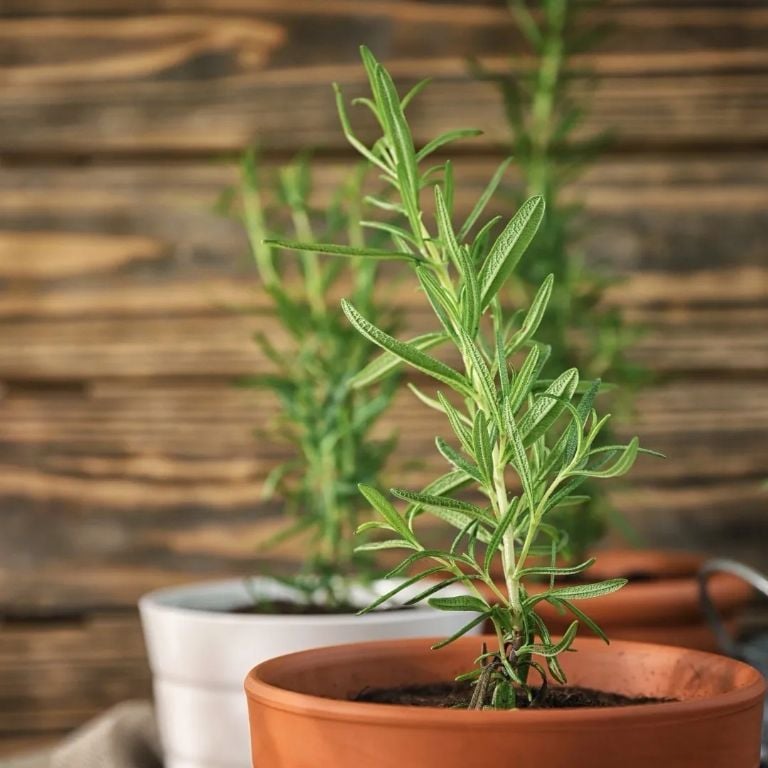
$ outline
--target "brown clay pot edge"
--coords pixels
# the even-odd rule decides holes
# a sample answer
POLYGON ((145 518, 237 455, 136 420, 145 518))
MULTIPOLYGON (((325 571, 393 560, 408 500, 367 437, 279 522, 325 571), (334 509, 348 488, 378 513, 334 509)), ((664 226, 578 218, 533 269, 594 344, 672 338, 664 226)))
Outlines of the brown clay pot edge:
MULTIPOLYGON (((360 649, 369 652, 383 646, 394 651, 393 658, 400 649, 423 647, 425 653, 441 653, 429 647, 440 638, 420 638, 395 641, 379 641, 335 646, 290 654, 262 663, 249 672, 244 684, 246 695, 256 701, 269 702, 270 706, 290 712, 310 713, 321 719, 367 722, 380 719, 382 714, 413 719, 414 707, 387 704, 363 703, 292 691, 269 682, 270 678, 282 667, 293 665, 295 674, 312 671, 318 657, 347 659, 360 649)), ((728 659, 728 664, 739 668, 753 679, 749 685, 706 698, 609 708, 590 708, 557 710, 557 718, 577 722, 623 718, 628 710, 642 720, 651 721, 661 718, 666 722, 674 722, 674 716, 695 702, 702 720, 713 710, 735 712, 748 708, 756 695, 765 695, 767 685, 759 672, 743 662, 728 659)), ((448 718, 461 722, 467 717, 477 726, 477 719, 497 724, 509 717, 509 712, 485 711, 481 712, 433 708, 418 708, 418 723, 431 723, 454 727, 448 718)), ((682 650, 674 647, 628 641, 611 643, 615 650, 628 654, 651 649, 682 650)), ((515 712, 515 720, 537 722, 552 717, 552 710, 520 710, 515 712)), ((577 650, 605 649, 606 645, 600 640, 585 638, 576 641, 577 650)), ((479 648, 484 638, 490 647, 497 639, 493 636, 465 638, 458 643, 471 643, 479 648)), ((703 651, 685 649, 685 653, 715 659, 723 659, 703 651)))
POLYGON ((343 768, 465 768, 470 765, 493 765, 497 768, 518 768, 521 755, 536 755, 538 762, 551 768, 690 768, 757 768, 764 682, 757 670, 725 657, 676 647, 620 642, 606 648, 599 640, 578 640, 579 653, 569 654, 563 661, 570 683, 628 694, 662 696, 677 692, 681 701, 621 707, 568 710, 473 711, 395 706, 339 700, 364 688, 451 679, 470 667, 482 641, 474 637, 461 639, 441 651, 430 651, 428 639, 388 641, 319 649, 274 659, 255 668, 246 680, 254 767, 259 768, 316 768, 319 764, 343 768))

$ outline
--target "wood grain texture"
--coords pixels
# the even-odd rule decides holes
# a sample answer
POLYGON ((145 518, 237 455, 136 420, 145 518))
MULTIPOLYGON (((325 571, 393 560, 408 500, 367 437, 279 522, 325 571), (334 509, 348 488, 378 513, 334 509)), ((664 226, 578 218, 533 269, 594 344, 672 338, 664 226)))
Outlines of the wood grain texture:
MULTIPOLYGON (((99 320, 18 321, 9 326, 0 345, 0 376, 9 381, 28 380, 59 382, 83 381, 90 378, 172 376, 235 378, 264 368, 268 361, 250 339, 258 331, 268 334, 274 343, 287 344, 286 336, 270 315, 247 317, 234 315, 222 317, 143 318, 126 322, 120 318, 99 320)), ((654 321, 653 331, 635 345, 633 356, 652 365, 658 373, 726 371, 764 371, 768 363, 768 342, 763 331, 768 321, 768 308, 751 310, 682 312, 654 310, 647 313, 632 312, 638 321, 654 321)), ((415 312, 407 316, 409 333, 414 335, 436 329, 431 315, 415 312)))
MULTIPOLYGON (((0 554, 0 596, 5 607, 41 609, 64 605, 80 610, 109 602, 130 605, 143 590, 209 573, 246 573, 265 565, 257 545, 279 525, 275 506, 261 501, 260 490, 265 475, 284 454, 278 443, 253 440, 252 429, 268 430, 270 404, 253 393, 211 383, 162 385, 120 381, 97 384, 85 395, 9 396, 0 408, 0 419, 10 430, 0 448, 0 493, 4 510, 0 554), (32 534, 45 525, 46 537, 32 534)), ((667 461, 643 459, 634 474, 631 489, 616 488, 618 505, 646 535, 682 545, 693 539, 721 551, 736 547, 753 558, 763 544, 747 538, 737 541, 728 532, 748 529, 764 502, 759 477, 768 459, 768 408, 762 383, 680 381, 658 386, 641 397, 632 428, 646 444, 667 453, 667 461), (706 526, 682 527, 698 510, 706 526)), ((417 467, 392 466, 401 484, 418 488, 444 466, 432 443, 432 435, 445 433, 441 421, 411 396, 401 395, 381 432, 399 431, 402 455, 420 459, 417 467)), ((296 543, 279 548, 271 557, 278 566, 297 555, 296 543)))
MULTIPOLYGON (((0 12, 0 16, 12 17, 17 16, 31 17, 51 15, 80 15, 109 11, 113 13, 205 12, 218 14, 236 12, 262 13, 275 10, 275 0, 33 0, 5 0, 0 12)), ((466 14, 476 18, 480 15, 499 19, 499 0, 476 0, 470 7, 463 3, 440 0, 372 0, 362 4, 354 0, 334 0, 319 7, 313 0, 295 0, 280 9, 283 13, 304 14, 308 13, 345 14, 360 14, 378 16, 396 9, 399 13, 423 16, 427 14, 437 16, 444 12, 450 15, 466 14)), ((611 8, 672 9, 727 9, 731 12, 765 7, 761 0, 733 0, 726 5, 722 0, 610 0, 611 8)))
POLYGON ((38 755, 42 752, 54 747, 70 729, 44 732, 34 731, 21 735, 17 735, 21 732, 0 735, 0 759, 23 757, 31 753, 38 755))
MULTIPOLYGON (((355 96, 363 80, 356 47, 363 42, 376 49, 405 87, 416 76, 433 75, 435 84, 411 108, 418 140, 466 122, 467 116, 488 133, 473 146, 482 148, 507 142, 507 132, 494 88, 470 79, 466 58, 477 54, 490 70, 506 71, 510 52, 520 47, 504 7, 416 2, 289 4, 278 1, 202 7, 196 12, 134 13, 103 18, 80 15, 49 17, 22 16, 6 19, 0 31, 5 54, 0 69, 5 98, 0 106, 0 153, 205 152, 235 150, 256 139, 271 148, 289 151, 303 145, 338 151, 343 145, 328 82, 335 78, 355 96)), ((602 14, 616 29, 605 48, 577 62, 601 75, 589 127, 612 125, 631 146, 764 144, 768 88, 768 11, 762 8, 646 7, 611 6, 602 14)))
POLYGON ((34 746, 51 739, 52 734, 70 729, 98 714, 116 701, 149 697, 151 689, 150 680, 138 618, 135 611, 122 613, 108 612, 39 623, 7 622, 0 626, 0 746, 8 736, 7 751, 32 744, 31 734, 39 734, 34 746), (28 737, 20 744, 13 744, 11 737, 24 733, 28 737))
MULTIPOLYGON (((265 307, 265 300, 253 287, 246 247, 239 225, 216 214, 212 207, 220 191, 234 180, 227 163, 108 164, 71 168, 47 165, 5 169, 0 176, 0 277, 9 289, 0 305, 0 318, 165 317, 175 315, 222 313, 237 306, 265 307)), ((633 290, 615 289, 613 298, 616 302, 750 306, 765 298, 765 210, 768 205, 768 153, 746 158, 660 155, 637 159, 617 158, 603 161, 572 190, 572 197, 590 212, 583 247, 590 259, 632 279, 633 290), (726 270, 733 278, 725 281, 717 279, 726 270)), ((496 167, 497 159, 465 159, 457 162, 457 210, 466 212, 496 167)), ((335 161, 317 164, 317 204, 323 204, 348 167, 335 161)), ((509 215, 512 203, 500 197, 493 211, 509 215)))
MULTIPOLYGON (((48 742, 119 699, 148 696, 150 684, 134 602, 147 589, 186 581, 291 567, 299 550, 291 543, 266 556, 257 544, 280 524, 279 507, 260 498, 262 480, 287 449, 252 432, 268 429, 274 408, 261 393, 232 387, 232 378, 265 365, 249 336, 258 327, 280 338, 265 297, 255 284, 240 226, 213 213, 213 203, 234 174, 223 158, 258 137, 271 164, 308 144, 317 148, 317 203, 323 204, 351 159, 339 132, 329 82, 338 79, 352 97, 363 88, 356 46, 368 42, 405 85, 430 74, 436 82, 410 110, 419 142, 446 128, 473 124, 487 133, 459 147, 457 208, 466 212, 504 152, 507 134, 495 91, 469 78, 466 59, 476 54, 492 72, 505 71, 508 54, 520 48, 501 1, 351 0, 5 0, 0 4, 0 509, 0 754, 48 742)), ((587 208, 583 246, 588 259, 625 278, 605 298, 648 329, 633 353, 655 370, 658 379, 640 398, 634 421, 623 425, 669 458, 639 462, 631 484, 613 486, 614 503, 650 542, 730 554, 767 570, 764 476, 768 475, 768 218, 768 11, 760 0, 613 0, 591 20, 611 22, 615 30, 598 51, 577 61, 601 75, 587 129, 613 127, 619 136, 610 153, 571 189, 571 199, 587 208)), ((442 429, 434 415, 405 393, 380 429, 400 431, 402 454, 419 459, 413 466, 392 465, 400 484, 418 486, 441 465, 430 436, 442 429)), ((414 330, 430 324, 419 294, 401 289, 394 296, 414 330)), ((510 215, 510 198, 500 197, 494 211, 510 215)), ((356 113, 364 137, 371 126, 356 113)))

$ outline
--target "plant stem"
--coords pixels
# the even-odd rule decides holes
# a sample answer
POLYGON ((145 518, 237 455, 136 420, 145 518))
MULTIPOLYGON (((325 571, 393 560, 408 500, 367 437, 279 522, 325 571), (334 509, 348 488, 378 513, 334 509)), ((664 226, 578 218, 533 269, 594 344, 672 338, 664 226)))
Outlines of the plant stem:
MULTIPOLYGON (((552 494, 563 480, 564 473, 562 470, 548 487, 541 499, 536 509, 531 508, 526 536, 520 551, 515 576, 519 576, 519 572, 523 569, 525 562, 539 526, 545 508, 552 494)), ((571 467, 570 463, 565 471, 571 467)))
MULTIPOLYGON (((309 306, 314 317, 321 318, 327 313, 327 306, 324 298, 323 285, 317 253, 305 252, 302 255, 302 262, 305 274, 306 293, 309 306)), ((310 242, 314 239, 311 225, 306 209, 293 209, 293 219, 297 237, 306 242, 310 242)))
MULTIPOLYGON (((513 615, 513 620, 517 620, 521 613, 521 605, 519 591, 519 582, 516 578, 516 562, 514 532, 514 528, 510 525, 502 539, 502 565, 506 588, 508 593, 510 608, 513 615)), ((495 502, 493 506, 497 519, 501 522, 508 509, 508 499, 505 480, 504 465, 502 459, 504 447, 497 444, 493 450, 495 502)))
POLYGON ((540 194, 550 197, 551 183, 550 173, 553 167, 550 161, 552 132, 557 89, 561 75, 564 53, 564 39, 563 34, 567 16, 567 0, 549 0, 546 9, 546 20, 542 56, 537 75, 537 81, 532 106, 530 135, 532 140, 532 147, 527 195, 540 194))

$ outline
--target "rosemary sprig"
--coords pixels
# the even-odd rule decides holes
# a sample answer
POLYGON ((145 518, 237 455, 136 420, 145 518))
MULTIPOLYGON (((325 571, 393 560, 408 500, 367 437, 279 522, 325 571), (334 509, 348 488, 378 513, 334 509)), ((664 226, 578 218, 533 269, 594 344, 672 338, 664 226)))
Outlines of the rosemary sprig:
POLYGON ((359 211, 364 170, 362 165, 338 191, 325 212, 311 208, 312 177, 306 156, 280 169, 276 181, 264 182, 254 152, 247 152, 241 160, 240 204, 254 260, 276 317, 289 339, 287 346, 259 333, 254 337, 272 366, 271 373, 247 378, 242 384, 269 389, 280 402, 272 436, 288 444, 293 456, 273 469, 265 483, 265 497, 278 496, 291 521, 261 545, 266 549, 293 537, 303 537, 305 558, 301 573, 291 581, 314 599, 333 604, 348 602, 346 576, 369 577, 372 571, 371 557, 354 549, 362 503, 356 486, 362 476, 372 482, 380 473, 393 448, 395 439, 373 440, 370 433, 380 416, 390 406, 396 384, 392 376, 380 378, 377 386, 365 393, 351 387, 352 377, 374 357, 373 350, 347 323, 338 305, 339 291, 350 286, 356 303, 385 327, 392 327, 392 314, 381 310, 374 297, 378 268, 372 261, 340 261, 321 258, 321 248, 304 250, 298 259, 285 251, 275 239, 293 237, 313 244, 318 236, 345 239, 345 248, 358 249, 365 245, 359 211))
MULTIPOLYGON (((374 365, 382 369, 394 362, 405 363, 433 379, 438 392, 422 397, 445 415, 452 439, 436 438, 436 447, 449 465, 448 471, 418 492, 394 487, 390 494, 408 503, 402 510, 372 486, 362 482, 361 490, 379 516, 360 528, 385 530, 389 539, 361 544, 360 550, 391 548, 407 551, 391 576, 427 566, 368 607, 367 611, 421 579, 430 579, 414 602, 424 599, 438 609, 472 611, 478 614, 467 626, 435 647, 445 645, 483 621, 492 621, 498 642, 478 660, 478 666, 466 676, 477 683, 473 706, 513 707, 519 694, 532 695, 527 681, 530 671, 564 681, 559 656, 571 647, 581 622, 605 635, 573 602, 614 592, 624 584, 623 579, 557 587, 558 577, 583 573, 593 561, 563 568, 555 558, 563 543, 563 532, 549 522, 554 511, 583 501, 579 491, 586 478, 606 479, 627 473, 641 449, 637 437, 625 444, 597 447, 597 441, 609 417, 599 415, 594 406, 600 382, 581 382, 578 370, 570 367, 548 382, 541 375, 550 350, 535 339, 551 289, 551 280, 544 281, 531 308, 510 316, 498 296, 536 233, 545 209, 540 196, 527 201, 497 235, 493 220, 471 236, 453 225, 453 173, 445 174, 441 183, 432 185, 420 168, 427 151, 416 149, 401 99, 387 70, 365 48, 361 50, 373 97, 364 103, 373 111, 384 134, 370 147, 355 138, 340 97, 341 124, 351 143, 379 168, 396 197, 383 202, 402 215, 392 236, 392 252, 406 254, 418 284, 432 307, 439 327, 435 338, 453 349, 459 364, 443 362, 416 344, 400 341, 370 320, 353 300, 342 303, 351 326, 385 352, 374 365), (457 531, 451 547, 427 548, 416 524, 424 514, 433 514, 457 531), (535 608, 543 600, 572 613, 575 618, 560 640, 554 640, 535 608), (436 215, 432 227, 421 203, 421 189, 433 185, 436 215), (469 594, 457 597, 432 596, 443 584, 464 583, 469 594), (548 577, 550 585, 533 594, 526 588, 532 578, 548 577), (461 488, 473 491, 470 498, 459 497, 461 488)), ((360 381, 376 380, 370 366, 360 374, 360 381)), ((426 146, 449 142, 445 136, 426 146)), ((310 245, 293 244, 297 249, 310 250, 310 245)), ((324 252, 334 253, 334 245, 326 244, 324 252)), ((472 213, 478 221, 483 208, 472 213)))

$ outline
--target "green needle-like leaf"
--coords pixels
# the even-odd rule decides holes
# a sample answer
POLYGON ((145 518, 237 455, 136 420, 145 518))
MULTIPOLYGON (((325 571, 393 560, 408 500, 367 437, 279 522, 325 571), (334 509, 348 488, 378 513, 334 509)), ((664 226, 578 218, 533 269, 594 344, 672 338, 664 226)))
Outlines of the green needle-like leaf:
POLYGON ((402 106, 390 74, 379 64, 375 72, 375 81, 378 88, 382 106, 383 118, 396 160, 397 175, 404 204, 414 233, 419 234, 420 217, 418 196, 419 190, 419 176, 412 136, 403 112, 402 106))
POLYGON ((518 410, 525 401, 535 382, 538 372, 541 368, 541 364, 540 359, 541 355, 539 346, 533 346, 530 350, 522 366, 517 374, 511 387, 510 393, 508 399, 508 408, 512 414, 516 414, 518 410))
POLYGON ((493 479, 494 467, 493 450, 488 429, 488 423, 484 414, 481 410, 476 415, 472 434, 473 452, 478 461, 478 465, 486 478, 488 483, 491 484, 493 479))
POLYGON ((404 111, 407 107, 420 92, 431 82, 431 78, 426 78, 421 80, 408 91, 401 101, 402 110, 404 111))
POLYGON ((482 131, 474 129, 457 129, 442 134, 429 142, 420 150, 416 154, 417 163, 421 161, 442 147, 457 140, 476 137, 482 135, 482 131))
POLYGON ((481 485, 484 485, 485 479, 476 465, 466 460, 447 443, 442 438, 438 437, 435 442, 439 451, 448 462, 452 464, 458 469, 465 473, 481 485))
POLYGON ((438 650, 448 645, 468 633, 474 628, 488 619, 491 615, 491 611, 487 611, 478 615, 446 639, 438 642, 431 646, 431 650, 438 650))
POLYGON ((403 539, 392 539, 394 540, 389 540, 369 542, 359 545, 355 549, 356 552, 363 552, 376 551, 388 549, 414 549, 415 545, 410 541, 403 539))
POLYGON ((432 576, 442 570, 442 566, 436 566, 425 570, 403 581, 387 592, 379 597, 370 604, 358 612, 358 616, 368 613, 377 608, 413 585, 424 579, 432 576))
POLYGON ((609 478, 621 476, 627 473, 634 463, 638 454, 639 446, 639 440, 635 436, 624 449, 619 458, 614 464, 605 469, 595 469, 591 470, 587 469, 573 471, 572 474, 579 476, 598 478, 609 478))
POLYGON ((558 601, 554 599, 549 600, 553 605, 557 605, 559 601, 567 610, 571 612, 580 623, 586 626, 596 635, 601 638, 604 642, 608 643, 609 639, 600 626, 580 609, 567 600, 558 601))
POLYGON ((441 392, 437 393, 438 400, 442 408, 448 419, 454 433, 459 440, 465 452, 471 454, 473 449, 472 444, 472 434, 468 425, 468 421, 444 396, 441 392))
POLYGON ((545 392, 537 396, 532 407, 527 411, 520 424, 520 431, 526 445, 530 445, 550 428, 559 417, 566 407, 561 398, 568 400, 572 397, 578 384, 578 371, 574 368, 565 372, 549 386, 545 392))
POLYGON ((438 282, 430 270, 419 267, 416 271, 420 285, 447 335, 454 337, 460 320, 458 308, 453 298, 438 282))
POLYGON ((458 596, 454 597, 438 597, 430 598, 428 602, 433 607, 446 611, 461 611, 484 612, 490 609, 488 604, 480 598, 469 596, 458 596))
POLYGON ((406 501, 428 507, 456 511, 491 525, 495 524, 493 518, 484 510, 470 503, 444 496, 439 496, 396 488, 389 489, 393 495, 406 501))
MULTIPOLYGON (((462 470, 452 470, 435 479, 422 489, 422 493, 437 495, 445 495, 461 488, 467 484, 472 478, 462 470)), ((410 521, 423 507, 417 503, 412 503, 406 510, 405 517, 410 521)))
POLYGON ((518 574, 521 578, 527 576, 556 576, 560 577, 578 575, 595 563, 596 558, 591 558, 579 564, 572 566, 548 566, 538 565, 521 570, 518 574))
POLYGON ((338 115, 340 120, 345 137, 354 149, 369 161, 384 171, 388 170, 386 164, 357 139, 352 130, 351 126, 347 113, 342 92, 338 84, 334 83, 333 85, 338 115))
MULTIPOLYGON (((405 605, 408 606, 419 604, 434 594, 442 590, 446 587, 463 580, 463 577, 455 576, 436 582, 431 585, 417 594, 411 597, 406 601, 405 605)), ((441 557, 445 557, 444 553, 441 557)))
POLYGON ((382 517, 392 530, 401 536, 403 540, 411 544, 416 544, 418 543, 413 533, 404 519, 397 511, 394 507, 379 491, 372 487, 360 484, 359 490, 370 504, 382 517))
POLYGON ((541 322, 550 299, 554 282, 554 275, 550 274, 544 281, 537 292, 526 315, 522 328, 513 336, 510 343, 507 347, 507 354, 517 350, 535 334, 541 322))
POLYGON ((571 646, 576 636, 579 625, 579 621, 574 621, 568 626, 559 642, 554 644, 548 643, 534 643, 522 647, 519 652, 524 654, 528 653, 542 656, 546 658, 554 658, 561 654, 571 646))
POLYGON ((528 507, 532 508, 535 501, 534 494, 534 480, 530 464, 519 428, 510 407, 506 407, 505 412, 505 419, 510 448, 511 461, 520 479, 527 498, 528 507))
POLYGON ((475 204, 472 210, 459 231, 459 239, 462 240, 467 237, 470 231, 486 207, 499 185, 513 158, 507 158, 501 163, 487 186, 475 204))
POLYGON ((378 260, 409 261, 408 262, 416 263, 420 260, 411 253, 390 251, 380 249, 324 243, 304 243, 296 241, 277 239, 268 239, 263 241, 267 245, 285 248, 292 250, 347 257, 366 258, 378 260))
POLYGON ((570 601, 577 600, 594 599, 611 593, 617 591, 627 584, 627 579, 617 578, 591 584, 581 585, 572 585, 550 590, 548 592, 528 598, 529 605, 552 598, 556 600, 566 600, 570 601))
POLYGON ((471 389, 465 379, 456 371, 440 361, 424 353, 415 346, 397 340, 368 321, 346 300, 342 300, 342 309, 353 326, 364 336, 374 343, 417 369, 450 386, 461 394, 470 395, 471 389))
MULTIPOLYGON (((377 383, 388 375, 403 362, 402 358, 389 352, 385 352, 375 358, 364 368, 354 376, 351 383, 354 388, 362 388, 377 383)), ((432 332, 415 337, 405 342, 410 346, 420 351, 424 351, 443 343, 447 338, 443 332, 432 332)))
POLYGON ((510 221, 495 242, 481 270, 480 277, 482 299, 481 304, 483 308, 487 306, 510 275, 535 235, 544 215, 544 201, 542 197, 536 196, 527 201, 510 221))
POLYGON ((490 411, 497 425, 499 424, 500 420, 495 383, 488 367, 480 351, 474 341, 462 327, 458 325, 457 330, 463 354, 469 362, 473 375, 472 380, 478 387, 482 395, 482 407, 490 411))
POLYGON ((461 274, 463 265, 460 253, 460 246, 453 231, 449 212, 442 193, 439 186, 435 186, 436 219, 437 221, 439 234, 449 256, 461 274))

